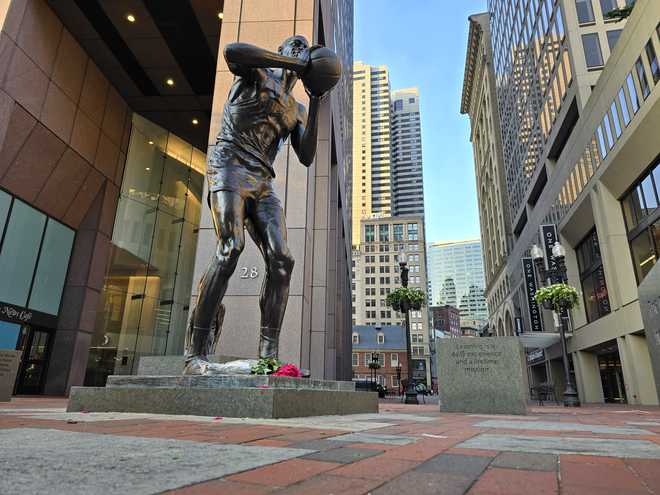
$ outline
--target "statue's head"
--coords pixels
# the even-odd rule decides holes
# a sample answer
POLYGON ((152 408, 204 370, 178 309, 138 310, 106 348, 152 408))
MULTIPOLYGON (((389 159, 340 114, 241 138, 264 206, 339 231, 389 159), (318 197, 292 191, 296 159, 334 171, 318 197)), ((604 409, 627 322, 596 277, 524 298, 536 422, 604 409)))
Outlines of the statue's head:
POLYGON ((300 57, 306 48, 307 49, 309 47, 309 43, 305 37, 300 35, 296 35, 288 38, 282 43, 278 49, 278 52, 283 55, 291 57, 300 57))

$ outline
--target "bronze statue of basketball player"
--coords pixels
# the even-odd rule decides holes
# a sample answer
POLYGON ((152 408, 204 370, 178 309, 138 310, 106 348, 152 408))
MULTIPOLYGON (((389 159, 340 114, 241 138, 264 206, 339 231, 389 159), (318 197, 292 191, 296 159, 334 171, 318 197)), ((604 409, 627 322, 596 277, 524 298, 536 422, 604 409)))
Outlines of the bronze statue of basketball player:
POLYGON ((245 244, 245 227, 264 256, 266 271, 260 299, 261 320, 260 325, 259 358, 277 358, 279 336, 288 298, 289 285, 294 262, 288 248, 284 213, 280 201, 273 191, 272 180, 275 176, 273 162, 283 142, 288 138, 301 163, 310 167, 316 152, 319 104, 323 94, 310 94, 309 116, 302 105, 290 94, 296 82, 310 70, 312 48, 303 36, 293 36, 284 41, 276 53, 243 43, 229 43, 223 51, 230 70, 235 76, 224 110, 222 126, 208 161, 209 200, 218 241, 216 252, 200 284, 198 302, 192 313, 187 338, 185 374, 204 374, 212 371, 214 364, 208 363, 207 354, 220 333, 224 308, 221 302, 245 244))

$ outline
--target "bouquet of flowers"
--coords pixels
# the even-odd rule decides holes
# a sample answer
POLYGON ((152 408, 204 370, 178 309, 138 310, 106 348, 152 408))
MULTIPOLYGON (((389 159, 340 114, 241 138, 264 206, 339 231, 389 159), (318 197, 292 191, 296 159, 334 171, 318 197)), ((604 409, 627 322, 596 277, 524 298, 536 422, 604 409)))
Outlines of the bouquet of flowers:
POLYGON ((299 377, 303 376, 300 370, 296 365, 290 363, 283 363, 276 359, 270 358, 262 358, 251 368, 252 374, 257 374, 278 376, 299 377))

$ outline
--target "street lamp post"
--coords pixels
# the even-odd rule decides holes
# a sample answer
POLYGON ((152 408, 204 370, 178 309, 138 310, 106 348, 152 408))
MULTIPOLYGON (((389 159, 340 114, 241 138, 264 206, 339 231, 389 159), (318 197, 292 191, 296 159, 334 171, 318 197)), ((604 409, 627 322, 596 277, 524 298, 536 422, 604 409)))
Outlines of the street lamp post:
MULTIPOLYGON (((548 268, 546 269, 544 263, 544 254, 542 249, 538 245, 534 244, 531 250, 531 255, 541 280, 544 285, 548 283, 567 283, 567 274, 565 262, 565 248, 557 241, 552 248, 552 258, 548 262, 548 268)), ((566 333, 568 330, 568 312, 564 308, 558 315, 560 322, 560 335, 563 365, 565 378, 564 403, 565 407, 579 407, 580 404, 577 392, 570 374, 566 338, 566 333)))
MULTIPOLYGON (((410 302, 404 297, 401 301, 401 310, 405 315, 406 347, 407 373, 408 373, 405 391, 405 398, 404 402, 407 404, 418 404, 417 393, 412 378, 411 346, 410 323, 409 313, 410 307, 410 302)), ((408 288, 408 274, 409 270, 407 266, 407 257, 404 251, 401 251, 399 255, 399 260, 401 283, 404 288, 408 288)))

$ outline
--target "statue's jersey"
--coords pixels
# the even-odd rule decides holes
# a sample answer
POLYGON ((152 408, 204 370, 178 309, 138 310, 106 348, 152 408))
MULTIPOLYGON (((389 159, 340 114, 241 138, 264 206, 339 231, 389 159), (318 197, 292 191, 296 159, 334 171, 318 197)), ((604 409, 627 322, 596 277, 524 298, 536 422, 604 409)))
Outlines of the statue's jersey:
POLYGON ((266 172, 270 178, 275 176, 273 162, 282 143, 296 126, 299 114, 299 106, 293 97, 282 89, 280 80, 273 76, 271 70, 262 70, 253 80, 238 76, 233 85, 224 108, 222 128, 217 137, 215 150, 209 160, 209 168, 242 166, 254 172, 266 172))

